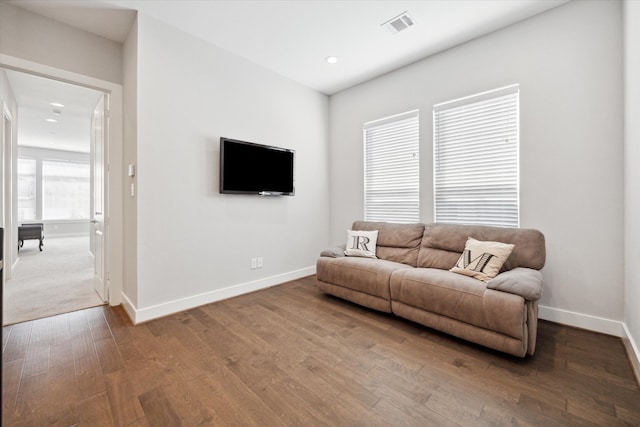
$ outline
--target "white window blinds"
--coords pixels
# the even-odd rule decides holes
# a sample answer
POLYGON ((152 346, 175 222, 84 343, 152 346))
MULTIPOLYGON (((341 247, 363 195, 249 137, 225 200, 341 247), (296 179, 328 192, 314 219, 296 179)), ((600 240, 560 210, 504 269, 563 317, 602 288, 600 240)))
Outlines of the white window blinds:
POLYGON ((364 137, 364 155, 365 219, 371 221, 383 221, 405 223, 419 221, 419 136, 418 111, 416 110, 365 124, 363 129, 364 137))
POLYGON ((59 219, 63 220, 84 219, 89 219, 90 203, 90 167, 88 163, 79 163, 63 161, 43 160, 42 168, 43 219, 59 219))
POLYGON ((434 106, 434 171, 435 221, 466 224, 480 224, 509 227, 519 227, 519 88, 515 85, 434 106))

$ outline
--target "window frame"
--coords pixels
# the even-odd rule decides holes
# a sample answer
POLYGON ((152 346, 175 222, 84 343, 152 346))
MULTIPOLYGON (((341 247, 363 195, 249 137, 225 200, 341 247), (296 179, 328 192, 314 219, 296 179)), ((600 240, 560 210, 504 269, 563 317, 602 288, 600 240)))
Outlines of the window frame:
MULTIPOLYGON (((508 86, 433 105, 433 205, 434 221, 462 224, 472 224, 520 228, 520 96, 519 84, 508 86), (478 120, 477 124, 472 123, 465 128, 466 135, 456 138, 458 142, 450 142, 447 150, 456 145, 461 160, 448 162, 458 167, 468 165, 477 173, 476 177, 468 176, 479 185, 495 182, 500 184, 485 192, 475 192, 478 197, 474 199, 470 195, 475 191, 464 191, 469 189, 469 184, 458 185, 458 202, 441 203, 445 197, 453 198, 454 191, 450 189, 443 191, 444 184, 441 169, 444 146, 443 116, 448 113, 452 116, 448 119, 450 124, 449 137, 451 141, 451 128, 459 132, 463 126, 454 123, 454 119, 458 118, 468 124, 469 116, 475 116, 478 120), (482 141, 493 146, 488 155, 485 147, 482 153, 483 157, 505 166, 503 170, 486 171, 487 167, 479 166, 477 161, 474 169, 469 157, 464 151, 474 144, 471 135, 483 137, 482 141), (506 142, 515 142, 515 147, 510 146, 499 150, 498 143, 504 137, 506 142), (474 134, 473 126, 481 125, 485 129, 474 134), (473 212, 476 207, 484 208, 483 213, 473 212), (442 211, 448 207, 451 214, 445 215, 442 211), (485 168, 485 175, 481 179, 479 173, 485 168), (503 175, 503 180, 499 180, 499 175, 503 175), (491 123, 486 119, 497 120, 491 123), (495 180, 486 179, 488 175, 495 180), (499 132, 492 136, 492 131, 499 132), (490 112, 494 108, 495 114, 490 112), (454 214, 454 210, 460 211, 454 214), (465 197, 464 203, 460 204, 465 197)), ((465 176, 468 171, 457 172, 460 182, 466 181, 465 176)), ((457 173, 452 173, 448 180, 453 181, 453 177, 457 173)), ((454 157, 449 150, 449 159, 454 157)), ((452 183, 451 188, 456 188, 452 183)))
MULTIPOLYGON (((42 159, 42 175, 41 182, 42 194, 41 219, 44 221, 87 221, 91 219, 91 211, 90 207, 91 193, 91 165, 87 162, 57 159, 42 159), (87 215, 81 216, 62 216, 52 215, 47 209, 55 211, 59 209, 52 206, 47 206, 48 199, 47 194, 50 189, 48 186, 52 186, 51 188, 60 190, 60 184, 72 185, 77 184, 86 185, 86 206, 81 210, 87 215), (47 174, 47 167, 56 168, 64 167, 64 165, 79 169, 86 169, 87 176, 74 175, 72 174, 68 176, 63 175, 47 174)), ((65 199, 64 194, 57 196, 65 199)))
POLYGON ((370 221, 378 221, 404 223, 419 222, 420 216, 420 155, 419 110, 416 109, 365 123, 363 127, 363 149, 364 219, 370 221), (380 174, 380 166, 394 169, 385 176, 378 176, 382 181, 371 183, 372 174, 380 174), (404 144, 395 148, 388 147, 390 143, 398 142, 394 137, 399 137, 403 133, 407 136, 408 141, 399 141, 404 144), (389 215, 399 203, 406 207, 401 213, 389 215), (400 194, 396 191, 394 196, 390 195, 393 191, 407 187, 403 185, 410 181, 409 190, 400 194), (379 161, 384 158, 390 162, 383 164, 377 164, 374 168, 372 163, 379 161), (383 187, 386 195, 374 194, 383 187), (411 160, 401 159, 404 155, 411 156, 411 160), (388 156, 391 150, 395 156, 388 156), (388 137, 392 133, 396 136, 388 137), (374 156, 374 151, 379 151, 374 156))
POLYGON ((28 221, 34 221, 39 219, 40 213, 39 215, 38 193, 39 189, 38 178, 38 159, 31 157, 24 157, 20 156, 17 160, 16 172, 17 180, 16 190, 18 211, 17 218, 19 222, 28 221), (29 184, 33 185, 33 197, 27 198, 22 197, 21 191, 22 189, 22 178, 26 177, 33 178, 33 182, 29 184), (27 162, 32 163, 33 169, 33 174, 25 174, 21 169, 20 162, 27 162), (30 209, 33 208, 33 217, 28 217, 24 215, 24 209, 30 209), (26 207, 20 202, 24 200, 32 200, 33 207, 26 207))

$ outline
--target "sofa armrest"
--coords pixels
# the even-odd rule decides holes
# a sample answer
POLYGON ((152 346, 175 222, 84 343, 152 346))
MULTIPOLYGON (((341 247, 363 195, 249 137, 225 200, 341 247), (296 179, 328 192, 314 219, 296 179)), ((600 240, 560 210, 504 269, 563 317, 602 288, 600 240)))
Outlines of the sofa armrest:
POLYGON ((345 255, 344 253, 346 245, 341 245, 343 246, 338 246, 330 248, 328 248, 322 251, 320 255, 322 257, 329 257, 333 258, 344 257, 345 255))
POLYGON ((525 300, 536 301, 541 297, 543 289, 543 278, 542 273, 538 270, 523 267, 519 267, 499 274, 487 283, 487 288, 497 290, 522 296, 525 300))

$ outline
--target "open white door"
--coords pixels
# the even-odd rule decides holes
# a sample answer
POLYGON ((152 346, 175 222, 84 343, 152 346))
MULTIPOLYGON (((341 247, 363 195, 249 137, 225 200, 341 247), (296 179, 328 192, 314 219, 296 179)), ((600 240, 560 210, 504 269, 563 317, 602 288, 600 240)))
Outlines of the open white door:
POLYGON ((107 114, 105 114, 105 96, 103 95, 100 99, 94 110, 91 127, 92 176, 93 189, 92 214, 90 229, 91 237, 91 250, 94 256, 94 288, 103 301, 108 302, 108 282, 105 277, 105 258, 104 254, 105 236, 105 218, 104 214, 105 208, 104 197, 105 193, 104 189, 105 179, 105 159, 104 152, 107 114))

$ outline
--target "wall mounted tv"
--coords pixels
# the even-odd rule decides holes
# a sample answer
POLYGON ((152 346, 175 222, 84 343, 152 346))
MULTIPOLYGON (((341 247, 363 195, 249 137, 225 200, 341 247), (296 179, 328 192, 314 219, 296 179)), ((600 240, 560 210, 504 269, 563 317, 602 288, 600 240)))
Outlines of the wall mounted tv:
POLYGON ((294 160, 295 154, 294 150, 220 137, 220 193, 229 194, 289 195, 294 195, 294 160))

